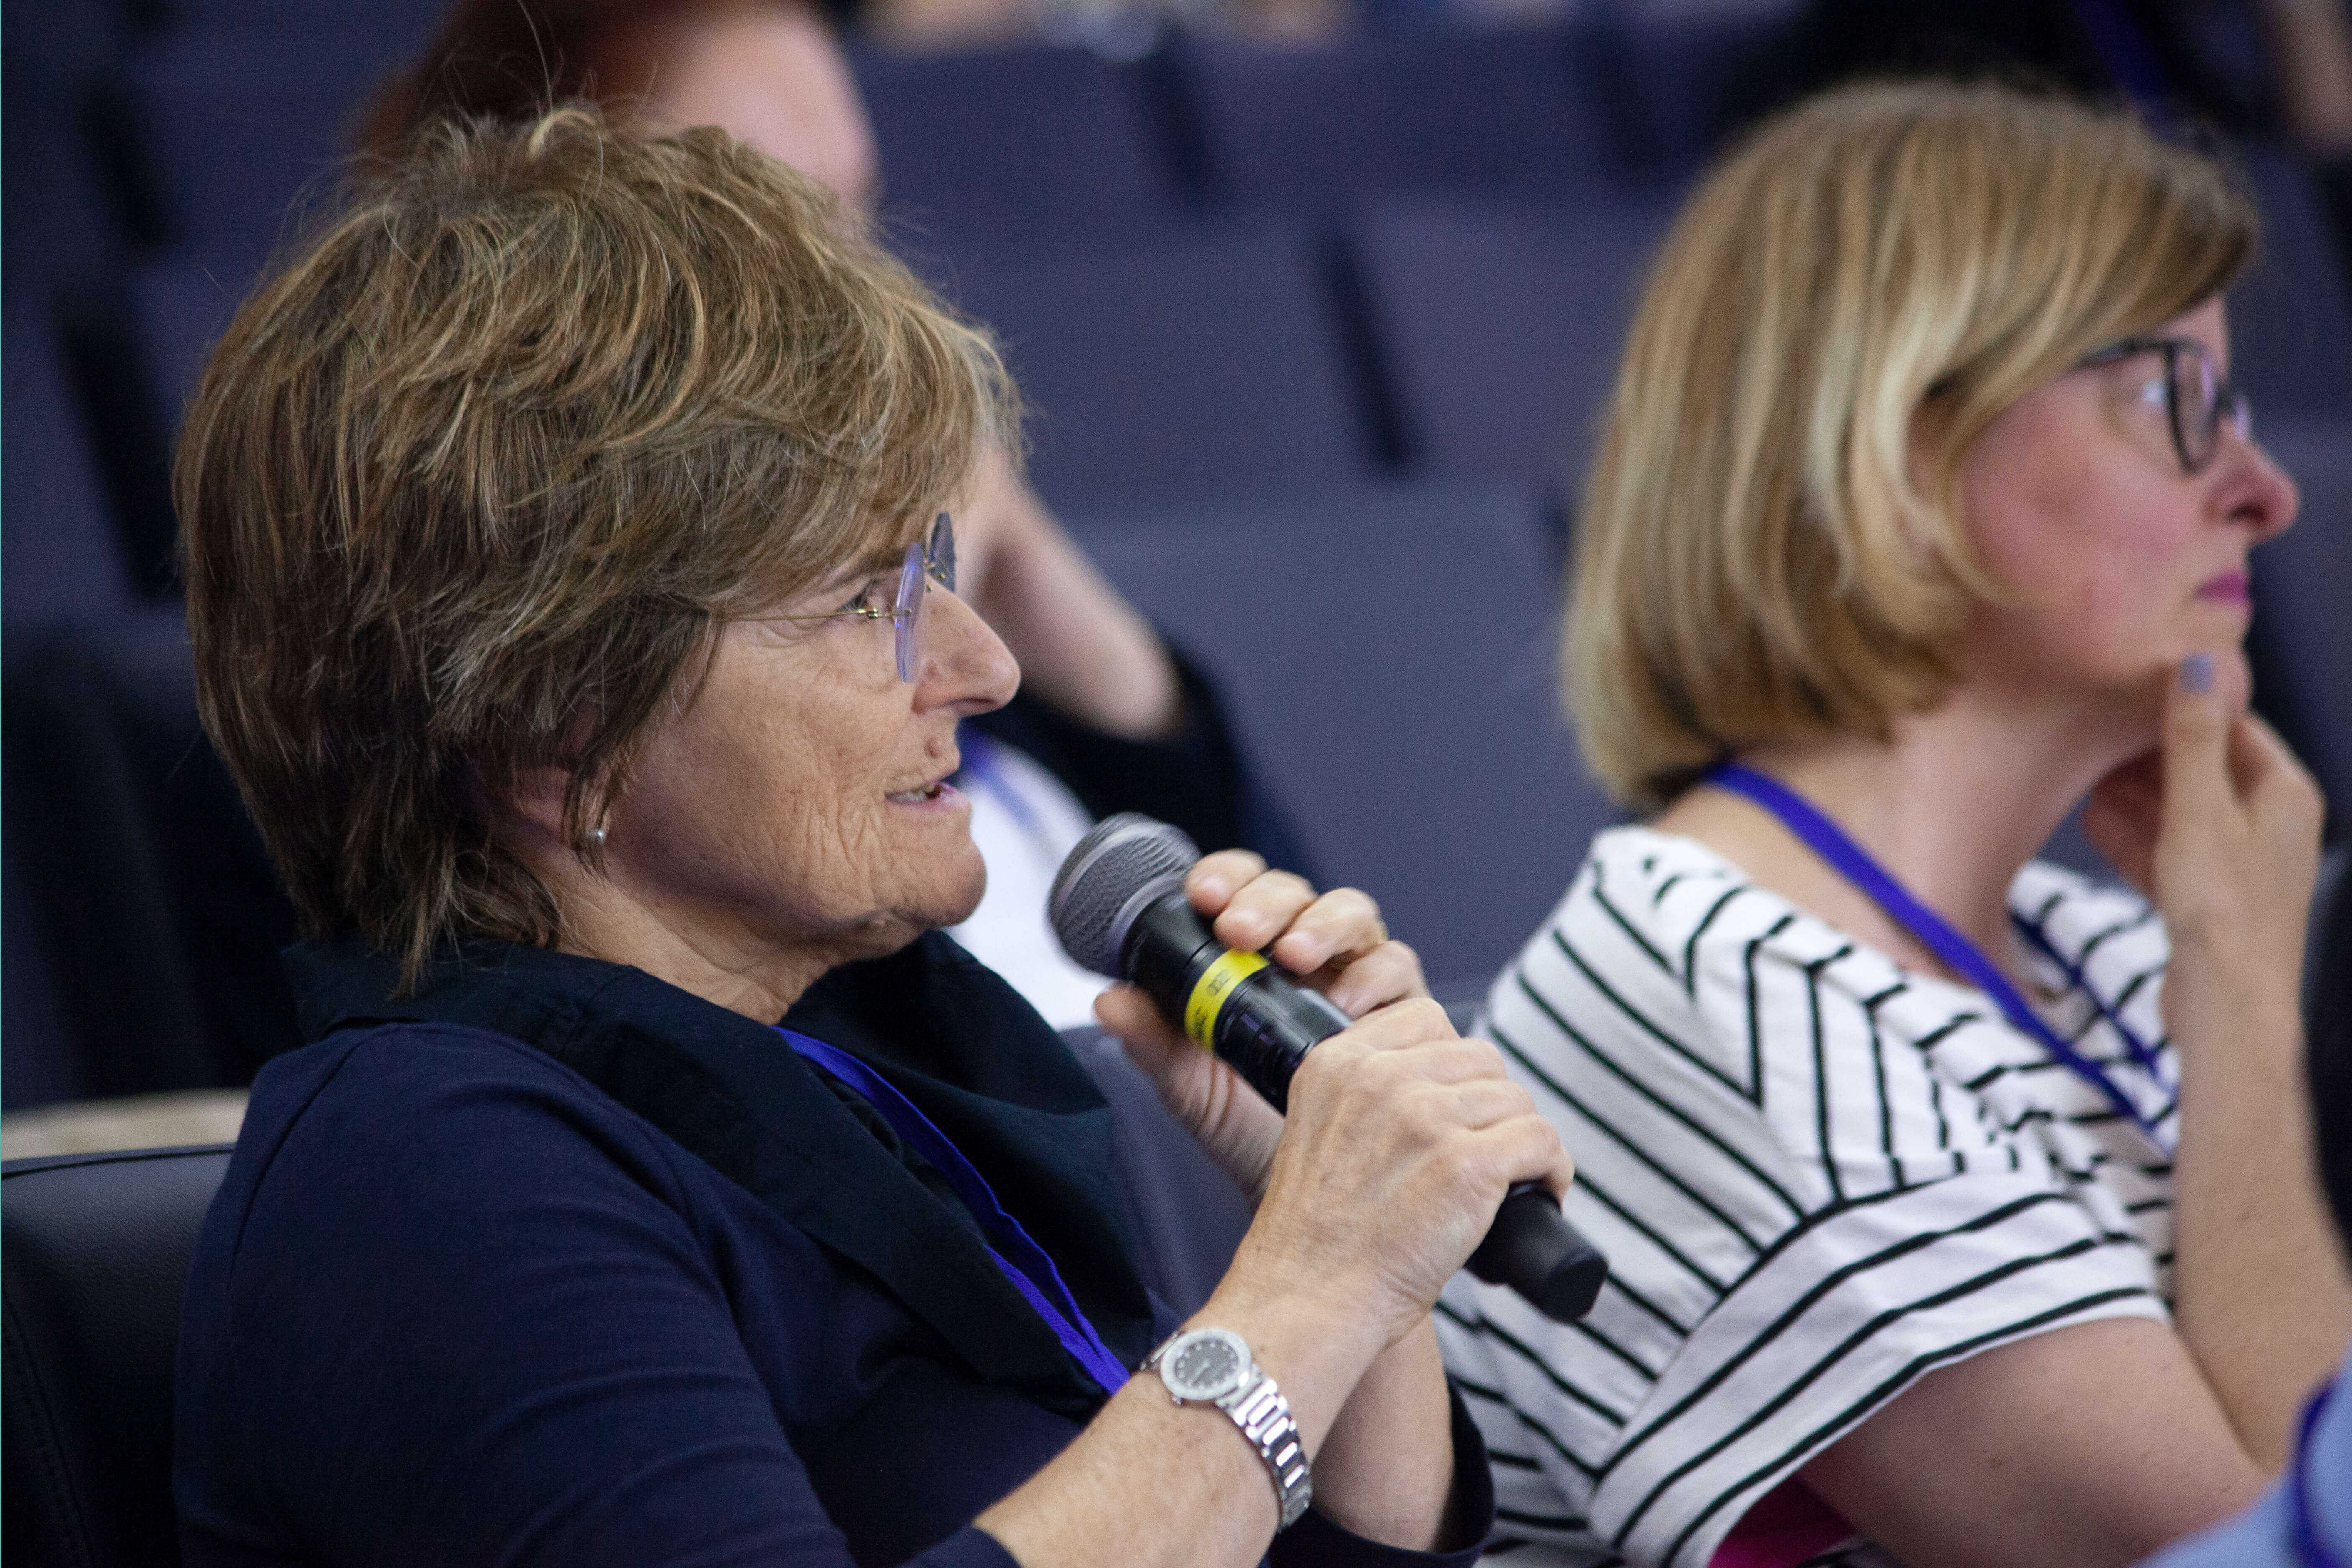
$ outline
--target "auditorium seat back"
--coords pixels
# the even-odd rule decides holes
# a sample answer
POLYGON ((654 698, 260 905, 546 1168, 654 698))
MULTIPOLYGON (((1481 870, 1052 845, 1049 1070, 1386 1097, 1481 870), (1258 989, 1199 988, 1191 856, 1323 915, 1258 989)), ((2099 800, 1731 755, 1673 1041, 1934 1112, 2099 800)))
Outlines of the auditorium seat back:
POLYGON ((137 262, 76 292, 68 317, 73 358, 85 387, 84 412, 104 468, 120 531, 143 587, 178 595, 177 522, 169 489, 173 458, 187 406, 215 345, 252 281, 239 269, 174 257, 137 262))
POLYGON ((1518 483, 1571 496, 1588 460, 1650 258, 1672 216, 1671 199, 1663 194, 1651 198, 1545 204, 1468 199, 1402 198, 1364 204, 1351 225, 1367 303, 1395 390, 1406 448, 1416 467, 1436 474, 1518 483))
POLYGON ((2260 428, 2274 415, 2352 416, 2352 285, 2344 254, 2332 236, 2324 202, 2306 162, 2286 149, 2257 147, 2242 150, 2236 162, 2263 214, 2261 249, 2247 274, 2229 293, 2232 376, 2252 397, 2260 428))
POLYGON ((45 289, 94 267, 110 265, 121 249, 122 237, 89 137, 84 94, 70 68, 20 56, 13 28, 0 60, 0 178, 8 195, 5 222, 0 224, 0 277, 11 297, 45 289))
POLYGON ((346 0, 138 0, 139 7, 160 30, 192 32, 265 30, 289 37, 338 31, 363 25, 388 46, 421 51, 449 7, 448 0, 371 0, 358 6, 346 0))
POLYGON ((1156 65, 1109 63, 1083 48, 1026 47, 934 53, 860 50, 853 61, 874 125, 882 170, 882 210, 890 220, 923 230, 1025 229, 1067 235, 1109 224, 1174 216, 1188 205, 1164 125, 1156 65))
POLYGON ((56 946, 61 993, 79 1047, 88 1093, 102 1097, 244 1085, 267 1058, 299 1042, 291 998, 275 955, 293 936, 292 913, 227 773, 200 731, 184 623, 176 611, 152 611, 110 623, 64 626, 12 655, 5 674, 7 798, 12 836, 56 946))
POLYGON ((1796 6, 1763 7, 1618 5, 1608 7, 1594 40, 1593 58, 1600 98, 1628 170, 1641 179, 1678 181, 1692 174, 1740 129, 1776 105, 1795 73, 1796 6))
POLYGON ((0 559, 5 559, 5 603, 0 605, 7 647, 15 649, 45 628, 77 617, 100 617, 126 611, 135 599, 128 558, 113 521, 96 452, 85 431, 60 338, 37 291, 9 299, 0 328, 5 342, 5 414, 0 422, 0 559))
POLYGON ((181 1560, 171 1482, 174 1361, 182 1306, 198 1232, 226 1170, 230 1151, 224 1147, 128 1152, 11 1162, 0 1166, 0 1294, 5 1294, 5 1510, 0 1510, 0 1542, 12 1563, 92 1568, 168 1568, 181 1560))
POLYGON ((114 117, 143 236, 152 245, 173 247, 214 268, 231 293, 240 295, 260 264, 331 205, 337 181, 349 161, 358 118, 376 82, 408 60, 408 41, 357 24, 332 31, 286 34, 242 30, 187 33, 159 37, 135 49, 117 75, 114 117))
POLYGON ((0 824, 0 1110, 10 1113, 85 1098, 88 1094, 78 1042, 69 1023, 58 975, 58 952, 24 865, 23 829, 11 818, 0 824))
POLYGON ((1428 483, 1300 501, 1090 515, 1071 520, 1083 542, 1122 590, 1220 677, 1246 743, 1332 884, 1360 886, 1381 900, 1391 930, 1417 949, 1436 983, 1492 976, 1561 896, 1594 831, 1614 816, 1578 763, 1556 694, 1557 543, 1540 506, 1524 491, 1428 483))
POLYGON ((1325 279, 1325 256, 1310 232, 1294 223, 1250 220, 1145 232, 1070 251, 961 249, 937 268, 946 295, 995 331, 1024 395, 1033 480, 1047 501, 1062 508, 1182 503, 1346 488, 1370 478, 1373 451, 1325 279))
POLYGON ((1448 30, 1355 39, 1339 47, 1286 47, 1206 41, 1191 46, 1181 60, 1197 113, 1209 187, 1219 197, 1246 204, 1322 209, 1349 195, 1384 190, 1559 196, 1600 188, 1615 178, 1616 153, 1591 89, 1590 29, 1549 26, 1475 31, 1448 30))

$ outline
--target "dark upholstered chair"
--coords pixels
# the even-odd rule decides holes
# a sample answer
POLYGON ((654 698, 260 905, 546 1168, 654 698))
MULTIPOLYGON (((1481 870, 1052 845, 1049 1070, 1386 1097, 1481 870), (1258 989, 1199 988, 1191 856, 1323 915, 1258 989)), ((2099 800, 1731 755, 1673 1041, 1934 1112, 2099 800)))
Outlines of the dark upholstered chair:
POLYGON ((97 455, 80 419, 61 336, 39 300, 23 296, 9 300, 5 312, 5 417, 0 467, 7 476, 5 498, 5 609, 7 647, 16 649, 47 627, 67 620, 121 614, 135 602, 130 561, 110 513, 97 455))
POLYGON ((2352 300, 2315 173, 2306 161, 2284 149, 2251 146, 2239 150, 2234 162, 2263 211, 2262 247, 2253 266, 2230 294, 2232 375, 2254 400, 2259 430, 2280 414, 2344 417, 2352 406, 2352 300))
POLYGON ((53 944, 65 1014, 80 1052, 86 1092, 102 1097, 244 1085, 267 1058, 299 1042, 292 1005, 276 954, 293 937, 293 915, 226 769, 204 737, 197 719, 188 635, 177 611, 58 627, 29 647, 12 650, 6 669, 5 710, 10 831, 53 944))
POLYGON ((1337 47, 1287 47, 1200 40, 1186 51, 1181 63, 1197 110, 1210 183, 1219 195, 1251 205, 1320 208, 1342 198, 1380 191, 1566 196, 1588 193, 1618 178, 1616 152, 1592 90, 1591 29, 1577 26, 1482 30, 1444 29, 1362 39, 1337 47))
POLYGON ((194 30, 159 35, 135 47, 113 74, 108 114, 123 160, 142 239, 174 247, 212 266, 236 296, 275 248, 331 206, 336 183, 348 165, 356 111, 375 82, 407 63, 423 42, 406 27, 375 26, 371 6, 345 5, 343 26, 319 31, 194 30))
POLYGON ((1595 832, 1617 816, 1580 766, 1557 698, 1557 540, 1539 504, 1523 491, 1423 483, 1314 499, 1073 515, 1072 527, 1114 582, 1217 676, 1269 789, 1290 812, 1327 882, 1371 889, 1396 934, 1418 949, 1433 984, 1477 983, 1496 974, 1560 898, 1595 832))
POLYGON ((163 1568, 181 1560, 170 1483, 174 1354, 183 1298, 200 1225, 226 1169, 229 1151, 217 1147, 139 1151, 12 1162, 0 1168, 0 1295, 5 1295, 5 1379, 0 1379, 6 1507, 0 1514, 0 1550, 15 1568, 163 1568))
POLYGON ((853 63, 873 121, 884 174, 882 205, 886 218, 924 233, 994 228, 1069 232, 1113 222, 1180 216, 1187 207, 1150 65, 1111 63, 1083 48, 1020 47, 931 52, 859 50, 853 63))
POLYGON ((1000 336, 1029 410, 1030 475, 1045 500, 1060 508, 1173 504, 1344 489, 1370 479, 1373 459, 1316 244, 1307 230, 1287 222, 1239 221, 1131 234, 1066 252, 959 248, 946 275, 948 295, 1000 336))
POLYGON ((1370 311, 1393 383, 1406 446, 1418 468, 1432 474, 1528 485, 1573 499, 1581 480, 1648 263, 1674 213, 1667 193, 1560 203, 1471 198, 1393 197, 1363 203, 1349 224, 1370 311))
MULTIPOLYGON (((183 1299, 201 1223, 226 1170, 230 1150, 213 1147, 137 1151, 11 1162, 0 1169, 0 1292, 5 1292, 5 1377, 0 1377, 6 1507, 0 1514, 0 1552, 14 1568, 167 1568, 180 1560, 170 1483, 174 1354, 183 1299)), ((1183 1314, 1197 1309, 1221 1278, 1251 1216, 1245 1200, 1162 1109, 1151 1086, 1112 1038, 1087 1028, 1064 1037, 1112 1103, 1120 1176, 1143 1220, 1146 1279, 1183 1314)))

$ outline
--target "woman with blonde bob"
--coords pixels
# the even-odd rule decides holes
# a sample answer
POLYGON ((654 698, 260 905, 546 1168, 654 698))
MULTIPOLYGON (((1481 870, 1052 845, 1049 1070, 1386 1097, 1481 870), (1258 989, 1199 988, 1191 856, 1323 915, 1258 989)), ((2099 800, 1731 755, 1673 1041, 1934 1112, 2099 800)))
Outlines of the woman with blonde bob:
POLYGON ((308 928, 288 962, 310 1045, 264 1070, 194 1261, 179 1355, 174 1482, 188 1563, 1183 1565, 1467 1563, 1492 1518, 1483 1450, 1439 1363, 1429 1309, 1515 1179, 1567 1180, 1558 1139, 1485 1044, 1459 1039, 1363 894, 1316 892, 1241 851, 1202 859, 1188 890, 1224 939, 1309 976, 1353 1017, 1298 1073, 1286 1122, 1122 989, 1101 1003, 1257 1207, 1239 1258, 1189 1323, 1145 1287, 1101 1093, 1042 1017, 939 931, 969 916, 985 879, 955 773, 958 721, 1004 703, 1020 672, 957 589, 951 506, 1008 433, 1012 395, 986 336, 943 310, 822 187, 714 130, 636 137, 571 108, 515 129, 437 128, 239 311, 194 398, 176 471, 201 704, 308 928))
POLYGON ((1586 1324, 1550 1326, 1470 1280, 1448 1289, 1440 1331, 1495 1451, 1505 1533, 1536 1542, 1513 1563, 2037 1564, 2123 1564, 2244 1504, 2286 1460, 2297 1407, 2352 1336, 2352 1292, 2320 1206, 2299 1096, 2297 973, 2322 808, 2311 781, 2247 705, 2248 552, 2292 521, 2295 489, 2252 441, 2246 401, 2231 387, 2222 293, 2255 247, 2254 216, 2218 167, 2116 114, 1991 86, 1884 84, 1835 91, 1767 123, 1707 177, 1666 241, 1636 319, 1580 514, 1564 664, 1568 700, 1593 770, 1647 822, 1599 835, 1562 904, 1494 985, 1485 1024, 1580 1158, 1570 1216, 1611 1255, 1616 1279, 1586 1324), (2037 848, 2085 800, 2087 828, 2140 896, 2035 861, 2037 848))

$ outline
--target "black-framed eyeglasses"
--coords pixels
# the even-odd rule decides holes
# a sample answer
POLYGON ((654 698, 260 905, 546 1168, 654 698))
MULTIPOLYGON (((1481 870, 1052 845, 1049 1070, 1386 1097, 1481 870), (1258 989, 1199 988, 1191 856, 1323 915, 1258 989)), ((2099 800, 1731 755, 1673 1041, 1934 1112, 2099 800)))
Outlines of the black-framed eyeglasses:
POLYGON ((2161 383, 2150 382, 2141 391, 2146 398, 2159 386, 2177 456, 2185 473, 2194 476, 2210 465, 2218 452, 2225 419, 2242 440, 2251 440, 2252 429, 2252 407, 2247 396, 2222 374, 2201 343, 2182 337, 2137 337, 2124 340, 2087 357, 2082 363, 2086 368, 2114 363, 2142 354, 2160 354, 2165 369, 2161 383))
POLYGON ((918 667, 919 636, 922 606, 931 582, 952 593, 957 586, 953 528, 949 511, 939 512, 926 539, 908 543, 899 574, 893 605, 888 608, 866 605, 819 615, 756 617, 798 623, 848 618, 879 621, 887 618, 894 626, 898 677, 904 682, 913 683, 918 667))

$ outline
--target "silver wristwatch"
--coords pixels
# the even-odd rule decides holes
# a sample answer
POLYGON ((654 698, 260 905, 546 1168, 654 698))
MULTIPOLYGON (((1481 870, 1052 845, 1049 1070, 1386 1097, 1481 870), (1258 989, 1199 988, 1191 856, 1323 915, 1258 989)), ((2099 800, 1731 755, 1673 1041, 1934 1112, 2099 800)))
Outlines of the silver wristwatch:
POLYGON ((1273 1380, 1255 1364, 1247 1344, 1237 1332, 1204 1326, 1178 1332, 1160 1346, 1145 1363, 1145 1369, 1156 1371, 1176 1404, 1210 1403, 1225 1412, 1255 1447, 1275 1483, 1282 1530, 1290 1527, 1305 1513, 1312 1499, 1310 1468, 1287 1403, 1273 1380))

